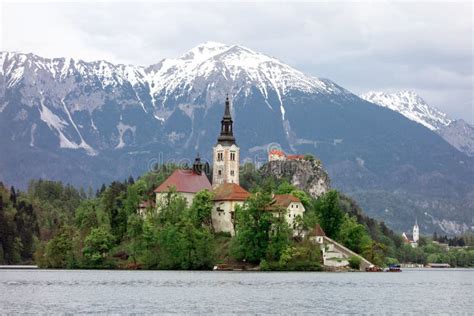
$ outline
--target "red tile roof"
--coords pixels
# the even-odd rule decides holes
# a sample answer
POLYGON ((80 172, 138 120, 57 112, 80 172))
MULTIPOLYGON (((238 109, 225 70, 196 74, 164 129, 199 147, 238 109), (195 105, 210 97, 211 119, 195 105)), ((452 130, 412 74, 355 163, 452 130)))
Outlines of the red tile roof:
POLYGON ((164 192, 168 192, 171 187, 175 187, 177 192, 186 193, 196 193, 202 190, 206 189, 210 191, 212 187, 206 175, 203 173, 200 175, 190 170, 177 169, 159 186, 153 191, 157 193, 164 192))
POLYGON ((316 224, 316 225, 313 229, 309 234, 311 236, 326 236, 323 230, 319 224, 316 224))
POLYGON ((286 156, 284 152, 280 150, 276 149, 272 149, 269 154, 272 155, 282 156, 286 156))
POLYGON ((282 207, 286 209, 292 202, 301 202, 298 198, 290 194, 276 194, 275 196, 274 194, 272 205, 271 203, 271 208, 280 207, 282 207))
POLYGON ((240 186, 234 183, 226 183, 219 186, 213 191, 214 195, 213 200, 216 201, 245 201, 251 194, 240 186))
POLYGON ((287 158, 289 160, 302 160, 306 157, 303 155, 288 155, 287 158))

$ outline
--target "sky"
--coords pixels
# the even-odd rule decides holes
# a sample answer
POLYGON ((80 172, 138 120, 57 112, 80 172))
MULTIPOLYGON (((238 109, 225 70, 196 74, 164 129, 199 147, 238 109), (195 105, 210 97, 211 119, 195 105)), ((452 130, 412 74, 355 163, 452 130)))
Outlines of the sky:
POLYGON ((330 79, 347 89, 357 94, 373 91, 395 92, 401 90, 414 90, 429 103, 447 113, 450 117, 474 123, 473 6, 472 1, 336 1, 292 2, 260 1, 256 3, 247 1, 142 1, 82 1, 78 2, 58 1, 43 1, 0 0, 0 51, 30 52, 45 57, 73 57, 88 61, 102 59, 117 63, 144 65, 154 64, 164 58, 176 58, 202 42, 211 41, 242 45, 274 57, 307 74, 330 79))

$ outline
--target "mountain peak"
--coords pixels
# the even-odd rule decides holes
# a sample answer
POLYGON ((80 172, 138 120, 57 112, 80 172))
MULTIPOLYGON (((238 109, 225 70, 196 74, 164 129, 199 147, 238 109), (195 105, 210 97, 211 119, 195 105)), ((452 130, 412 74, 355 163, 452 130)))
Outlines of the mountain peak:
POLYGON ((426 103, 424 99, 415 92, 410 90, 403 90, 397 92, 391 93, 372 91, 362 95, 360 97, 365 100, 400 113, 409 119, 423 125, 432 130, 436 131, 449 125, 452 121, 446 114, 434 107, 426 103))
POLYGON ((230 46, 222 43, 210 41, 205 42, 200 44, 191 49, 182 55, 180 59, 187 60, 205 60, 214 56, 230 48, 230 46))

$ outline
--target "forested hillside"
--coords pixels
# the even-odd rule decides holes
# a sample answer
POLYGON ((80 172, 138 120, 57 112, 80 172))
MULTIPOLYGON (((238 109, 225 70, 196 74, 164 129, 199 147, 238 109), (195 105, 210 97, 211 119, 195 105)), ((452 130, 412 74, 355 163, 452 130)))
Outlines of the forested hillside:
MULTIPOLYGON (((384 224, 367 217, 354 201, 336 191, 330 191, 316 200, 283 180, 262 177, 253 165, 246 164, 241 172, 241 185, 253 193, 246 206, 237 210, 236 228, 239 233, 236 238, 213 232, 211 221, 212 195, 209 191, 200 191, 192 205, 186 205, 186 200, 174 193, 170 193, 165 203, 158 205, 159 214, 149 206, 146 217, 136 213, 140 202, 154 200, 153 189, 165 180, 177 165, 163 165, 135 180, 131 177, 123 181, 115 181, 97 191, 77 189, 59 182, 40 180, 31 181, 26 192, 19 192, 13 188, 8 189, 4 184, 0 184, 0 262, 4 264, 35 263, 43 267, 58 268, 211 269, 215 264, 244 262, 259 265, 262 269, 283 270, 320 270, 319 249, 301 237, 292 237, 285 222, 273 217, 265 211, 272 199, 271 193, 290 193, 300 198, 307 209, 305 215, 298 224, 298 230, 312 229, 318 222, 327 235, 379 265, 395 262, 447 262, 455 266, 474 266, 474 249, 470 248, 446 250, 432 243, 429 238, 422 238, 419 248, 414 249, 403 243, 401 238, 384 224)), ((461 238, 466 245, 473 245, 473 237, 465 235, 461 238)))

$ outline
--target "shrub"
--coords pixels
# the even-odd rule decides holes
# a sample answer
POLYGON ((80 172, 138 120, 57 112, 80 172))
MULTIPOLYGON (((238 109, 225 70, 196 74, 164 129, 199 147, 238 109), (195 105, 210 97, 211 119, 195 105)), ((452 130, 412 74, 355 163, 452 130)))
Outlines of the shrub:
POLYGON ((356 256, 351 256, 348 261, 349 263, 349 267, 352 269, 359 270, 360 268, 361 260, 360 258, 356 256))

